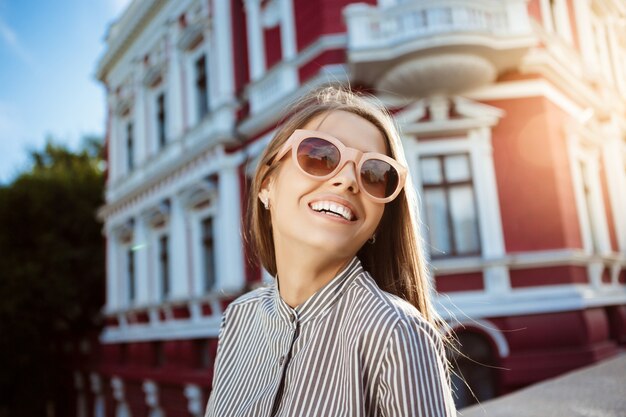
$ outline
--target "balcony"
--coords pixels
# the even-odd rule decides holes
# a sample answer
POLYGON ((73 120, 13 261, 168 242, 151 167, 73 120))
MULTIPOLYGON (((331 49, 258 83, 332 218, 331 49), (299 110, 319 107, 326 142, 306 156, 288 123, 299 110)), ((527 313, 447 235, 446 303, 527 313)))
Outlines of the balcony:
POLYGON ((355 79, 375 87, 379 92, 421 97, 439 94, 458 94, 491 82, 501 73, 518 65, 524 55, 536 42, 525 0, 415 0, 390 7, 379 7, 358 3, 347 6, 344 11, 348 32, 348 57, 355 79))
POLYGON ((252 115, 257 115, 286 97, 298 88, 298 77, 297 68, 292 62, 283 62, 273 68, 260 79, 254 82, 248 87, 247 92, 250 103, 250 110, 252 115))

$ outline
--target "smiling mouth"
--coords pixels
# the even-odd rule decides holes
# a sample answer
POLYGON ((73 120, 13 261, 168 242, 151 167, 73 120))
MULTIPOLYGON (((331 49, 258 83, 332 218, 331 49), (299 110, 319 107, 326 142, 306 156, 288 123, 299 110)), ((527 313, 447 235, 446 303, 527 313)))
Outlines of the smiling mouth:
POLYGON ((338 203, 329 201, 317 201, 310 204, 309 207, 314 211, 337 217, 342 218, 348 221, 355 221, 356 217, 352 211, 347 207, 338 203))

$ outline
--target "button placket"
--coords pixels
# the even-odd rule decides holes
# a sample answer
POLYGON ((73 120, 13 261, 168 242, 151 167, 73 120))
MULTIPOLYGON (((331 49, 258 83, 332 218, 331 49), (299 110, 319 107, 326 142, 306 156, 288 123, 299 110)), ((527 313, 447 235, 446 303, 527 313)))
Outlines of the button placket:
POLYGON ((292 355, 295 342, 299 335, 300 330, 299 325, 300 324, 297 320, 297 316, 293 312, 290 316, 291 326, 293 330, 292 337, 288 352, 280 356, 279 361, 279 365, 282 369, 280 372, 281 375, 278 389, 274 399, 272 410, 270 416, 275 416, 283 396, 287 368, 291 360, 292 355))

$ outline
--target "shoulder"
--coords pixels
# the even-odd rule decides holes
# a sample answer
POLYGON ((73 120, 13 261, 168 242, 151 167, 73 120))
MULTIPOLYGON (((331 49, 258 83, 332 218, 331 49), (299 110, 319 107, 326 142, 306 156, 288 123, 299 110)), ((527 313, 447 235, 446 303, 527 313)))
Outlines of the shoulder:
POLYGON ((369 273, 366 272, 359 277, 356 287, 363 304, 368 306, 367 325, 369 332, 384 334, 388 337, 399 334, 412 333, 438 344, 441 337, 440 330, 430 323, 415 306, 400 297, 380 289, 369 273))
POLYGON ((238 297, 229 304, 225 311, 225 315, 235 313, 239 311, 246 310, 255 306, 261 304, 271 301, 274 294, 274 289, 272 284, 268 284, 248 292, 238 297))

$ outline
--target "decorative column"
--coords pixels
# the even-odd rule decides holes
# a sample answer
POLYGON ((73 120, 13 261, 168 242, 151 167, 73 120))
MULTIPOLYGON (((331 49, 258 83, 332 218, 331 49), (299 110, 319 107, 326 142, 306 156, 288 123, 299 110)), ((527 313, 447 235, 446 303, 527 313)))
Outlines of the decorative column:
POLYGON ((611 253, 611 249, 610 240, 606 218, 606 213, 604 205, 604 199, 601 191, 600 172, 600 151, 593 152, 592 156, 588 159, 587 168, 583 174, 586 178, 585 183, 589 184, 590 192, 590 205, 589 203, 590 214, 593 224, 590 226, 594 229, 592 233, 596 239, 596 246, 600 255, 605 255, 611 253))
POLYGON ((182 58, 179 48, 175 44, 174 40, 178 34, 177 23, 173 22, 167 32, 165 41, 166 55, 166 67, 163 76, 165 82, 167 83, 165 87, 166 95, 166 129, 168 141, 174 140, 187 130, 189 124, 186 98, 188 92, 184 80, 185 76, 184 69, 181 62, 182 58))
POLYGON ((172 299, 180 299, 187 298, 189 294, 189 283, 188 279, 189 267, 187 260, 187 251, 192 249, 188 247, 186 233, 185 210, 184 203, 179 196, 174 196, 170 198, 171 209, 169 229, 170 237, 171 263, 170 267, 171 275, 171 295, 172 299))
POLYGON ((604 129, 604 134, 607 140, 603 142, 602 154, 605 169, 609 200, 607 203, 611 206, 618 245, 618 250, 624 255, 626 255, 626 193, 622 190, 626 190, 626 172, 624 168, 626 165, 621 137, 622 133, 617 125, 617 121, 614 121, 604 129))
POLYGON ((222 165, 218 178, 218 205, 216 242, 217 246, 217 276, 216 289, 228 292, 236 292, 241 290, 245 284, 243 249, 241 234, 240 186, 238 169, 243 160, 243 153, 233 155, 221 155, 222 165))
POLYGON ((280 29, 283 60, 289 60, 295 57, 297 52, 296 39, 297 32, 296 32, 294 23, 295 17, 293 9, 293 0, 280 0, 280 6, 281 25, 280 29))
POLYGON ((136 143, 135 147, 137 151, 136 160, 138 166, 141 166, 145 160, 149 158, 152 152, 149 139, 146 134, 146 117, 145 88, 142 81, 141 63, 136 61, 132 64, 137 68, 133 82, 134 93, 133 124, 133 135, 136 143))
MULTIPOLYGON (((215 37, 213 44, 215 48, 214 60, 210 67, 217 70, 217 76, 214 78, 209 75, 209 79, 213 78, 215 82, 210 85, 217 89, 217 94, 211 94, 216 100, 216 108, 224 103, 232 100, 234 92, 233 63, 232 44, 233 46, 231 22, 230 3, 225 1, 213 1, 214 13, 212 19, 213 33, 215 37)), ((246 0, 246 8, 248 2, 246 0)))
POLYGON ((115 109, 115 99, 113 93, 109 92, 108 102, 109 112, 109 130, 107 164, 109 186, 115 183, 119 175, 119 171, 118 144, 119 139, 118 130, 118 118, 115 109))
MULTIPOLYGON (((482 257, 487 260, 496 259, 503 259, 505 251, 498 196, 493 157, 493 149, 491 143, 491 131, 489 127, 482 127, 469 132, 471 166, 474 173, 474 183, 478 208, 478 220, 480 231, 482 251, 482 257)), ((484 285, 487 293, 498 294, 509 292, 511 288, 508 268, 504 264, 489 266, 484 269, 484 285)))
POLYGON ((582 57, 586 64, 595 66, 598 58, 595 50, 592 24, 590 18, 591 11, 589 3, 589 0, 579 0, 573 2, 573 5, 578 36, 578 40, 582 54, 582 57))
POLYGON ((155 300, 153 291, 150 291, 153 286, 149 281, 155 279, 149 275, 149 263, 153 261, 150 257, 150 246, 148 225, 146 223, 145 216, 138 216, 136 223, 134 243, 132 247, 135 258, 136 301, 136 304, 143 305, 153 302, 155 300))
POLYGON ((119 280, 118 255, 119 251, 117 243, 117 237, 109 220, 105 223, 106 235, 106 293, 105 312, 112 312, 120 308, 121 302, 119 296, 120 290, 118 286, 119 280))
POLYGON ((261 17, 260 0, 244 0, 246 13, 247 38, 249 50, 249 63, 250 77, 253 82, 259 80, 264 75, 266 62, 264 46, 264 39, 261 21, 261 17))

